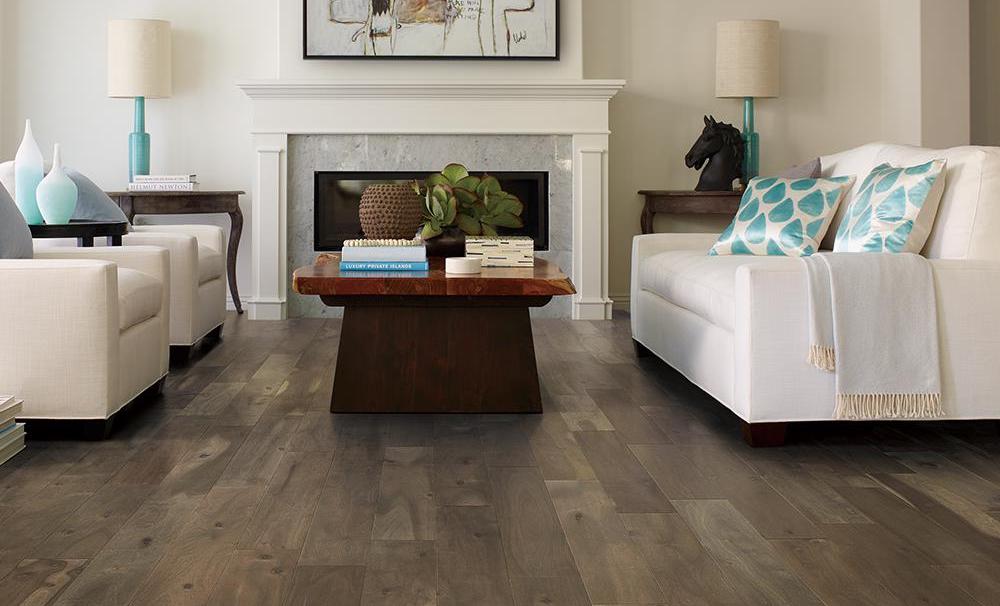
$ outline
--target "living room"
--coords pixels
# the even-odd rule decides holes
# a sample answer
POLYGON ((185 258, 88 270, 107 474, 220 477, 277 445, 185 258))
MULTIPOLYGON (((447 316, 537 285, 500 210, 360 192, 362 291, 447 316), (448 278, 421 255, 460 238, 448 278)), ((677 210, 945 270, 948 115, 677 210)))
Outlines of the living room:
POLYGON ((992 0, 224 0, 213 2, 4 0, 0 5, 0 428, 0 585, 9 604, 568 604, 997 604, 1000 591, 1000 387, 994 352, 1000 340, 1000 251, 991 230, 1000 226, 1000 6, 992 0))

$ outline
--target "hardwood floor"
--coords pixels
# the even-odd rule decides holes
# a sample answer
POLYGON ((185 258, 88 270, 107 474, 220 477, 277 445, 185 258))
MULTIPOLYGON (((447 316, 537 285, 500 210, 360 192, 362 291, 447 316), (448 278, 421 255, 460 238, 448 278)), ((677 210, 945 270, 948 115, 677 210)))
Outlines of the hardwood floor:
POLYGON ((694 604, 883 605, 925 604, 991 606, 1000 602, 1000 436, 994 423, 888 424, 817 424, 793 427, 786 448, 755 450, 743 444, 738 419, 654 358, 636 359, 626 317, 607 322, 534 321, 545 414, 524 416, 331 415, 327 410, 340 323, 336 319, 257 323, 232 316, 221 344, 195 353, 189 366, 171 372, 163 397, 144 405, 106 442, 32 442, 24 453, 0 468, 0 585, 4 604, 73 604, 460 605, 694 604))

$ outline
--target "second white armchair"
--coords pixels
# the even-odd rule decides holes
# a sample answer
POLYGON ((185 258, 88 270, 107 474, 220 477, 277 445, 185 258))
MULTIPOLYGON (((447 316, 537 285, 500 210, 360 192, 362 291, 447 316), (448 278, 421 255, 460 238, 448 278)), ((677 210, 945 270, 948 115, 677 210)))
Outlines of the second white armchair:
POLYGON ((160 246, 169 251, 171 273, 170 288, 170 332, 171 358, 175 361, 185 361, 194 345, 204 338, 220 338, 226 311, 225 258, 224 235, 220 227, 209 225, 136 225, 131 233, 122 238, 125 246, 160 246))

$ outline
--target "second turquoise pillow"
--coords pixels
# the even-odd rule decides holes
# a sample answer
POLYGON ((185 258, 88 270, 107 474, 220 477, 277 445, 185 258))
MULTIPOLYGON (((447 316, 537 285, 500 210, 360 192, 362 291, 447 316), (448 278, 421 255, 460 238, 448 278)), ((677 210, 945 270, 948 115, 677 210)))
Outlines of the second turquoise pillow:
POLYGON ((735 218, 710 251, 711 255, 807 256, 816 252, 833 219, 839 205, 855 179, 851 177, 788 179, 770 177, 752 179, 745 192, 735 218))

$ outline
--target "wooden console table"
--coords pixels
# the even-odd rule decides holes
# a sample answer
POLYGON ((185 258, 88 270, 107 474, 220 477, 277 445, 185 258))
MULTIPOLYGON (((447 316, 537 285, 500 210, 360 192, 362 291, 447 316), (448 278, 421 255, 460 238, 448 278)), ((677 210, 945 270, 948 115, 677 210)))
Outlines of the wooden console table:
POLYGON ((231 227, 227 255, 227 270, 229 289, 236 309, 239 314, 243 313, 236 277, 236 262, 243 224, 243 217, 239 204, 239 196, 246 192, 240 191, 195 191, 193 192, 108 192, 109 197, 113 199, 126 215, 130 222, 138 215, 214 214, 228 214, 231 220, 231 227))
POLYGON ((653 220, 656 213, 677 214, 714 214, 734 216, 739 207, 743 192, 733 191, 705 192, 697 191, 641 190, 639 194, 645 196, 645 202, 641 218, 642 235, 653 233, 653 220))

